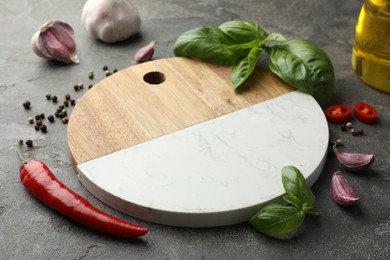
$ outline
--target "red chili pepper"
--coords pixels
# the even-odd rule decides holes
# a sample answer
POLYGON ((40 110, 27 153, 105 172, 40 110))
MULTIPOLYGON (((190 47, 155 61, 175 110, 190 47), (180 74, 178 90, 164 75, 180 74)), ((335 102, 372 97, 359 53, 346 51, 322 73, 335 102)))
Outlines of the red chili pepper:
POLYGON ((325 113, 327 120, 331 122, 331 123, 335 123, 337 124, 347 122, 350 120, 351 116, 351 108, 348 106, 344 104, 337 104, 335 105, 330 106, 326 109, 325 113))
POLYGON ((68 217, 81 223, 93 229, 104 233, 110 235, 121 237, 136 237, 144 235, 148 232, 148 229, 125 221, 110 215, 96 208, 88 201, 68 188, 54 176, 45 163, 35 160, 26 160, 22 154, 19 143, 18 149, 19 156, 23 163, 20 170, 20 179, 27 190, 46 205, 68 217))
POLYGON ((377 112, 375 108, 374 108, 370 105, 364 102, 360 102, 354 105, 354 114, 356 118, 362 122, 369 124, 373 124, 376 122, 377 116, 377 112))

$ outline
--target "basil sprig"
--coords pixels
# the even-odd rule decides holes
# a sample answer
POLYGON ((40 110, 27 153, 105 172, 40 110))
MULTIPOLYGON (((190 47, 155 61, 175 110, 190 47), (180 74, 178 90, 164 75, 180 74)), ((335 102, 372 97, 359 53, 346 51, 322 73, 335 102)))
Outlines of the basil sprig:
POLYGON ((255 68, 258 59, 261 53, 269 53, 270 57, 269 62, 269 67, 271 71, 277 75, 283 80, 300 91, 310 94, 319 102, 326 102, 331 96, 333 92, 335 79, 333 66, 326 53, 316 46, 305 40, 301 39, 286 40, 281 34, 277 33, 268 34, 262 27, 254 23, 242 21, 230 21, 222 24, 218 27, 206 26, 193 29, 184 33, 178 37, 174 46, 174 54, 177 56, 188 57, 210 63, 224 65, 232 65, 231 79, 233 87, 236 91, 249 78, 255 68))
POLYGON ((297 229, 303 222, 306 214, 317 215, 319 214, 310 210, 314 207, 315 197, 306 184, 305 179, 300 171, 295 166, 287 166, 282 168, 282 182, 286 193, 282 198, 290 205, 274 204, 270 204, 263 207, 257 214, 253 216, 250 222, 257 230, 269 236, 277 236, 289 233, 297 229))

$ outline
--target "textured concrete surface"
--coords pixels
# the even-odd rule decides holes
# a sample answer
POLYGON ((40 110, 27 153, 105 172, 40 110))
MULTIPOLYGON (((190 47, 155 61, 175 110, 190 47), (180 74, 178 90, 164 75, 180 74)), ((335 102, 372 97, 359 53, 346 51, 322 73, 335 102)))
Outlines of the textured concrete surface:
POLYGON ((149 1, 133 0, 142 17, 141 33, 130 40, 119 44, 109 45, 92 40, 80 26, 80 15, 84 1, 72 0, 67 1, 53 0, 32 1, 31 0, 0 1, 0 26, 1 30, 0 51, 0 159, 0 259, 388 259, 390 252, 389 242, 390 238, 390 142, 389 138, 390 120, 390 96, 368 87, 355 76, 350 65, 355 23, 363 1, 316 0, 266 1, 207 0, 197 1, 181 0, 149 1), (155 59, 173 56, 172 47, 177 37, 185 31, 203 25, 217 25, 233 19, 240 19, 259 23, 269 32, 279 32, 288 37, 303 37, 323 48, 329 55, 334 65, 337 79, 335 93, 330 103, 345 103, 352 106, 359 101, 371 103, 379 112, 380 119, 375 126, 364 125, 354 119, 352 123, 366 131, 364 136, 353 137, 341 131, 338 125, 329 125, 331 139, 342 138, 345 142, 345 150, 357 152, 375 153, 377 158, 370 171, 356 174, 344 172, 361 200, 356 205, 349 207, 341 207, 332 200, 330 183, 331 173, 341 169, 334 156, 329 156, 322 174, 312 188, 317 200, 314 208, 322 215, 318 218, 308 217, 300 230, 291 239, 273 239, 259 233, 247 223, 227 227, 200 229, 178 228, 152 224, 126 216, 106 206, 96 199, 80 184, 71 165, 66 138, 66 126, 58 122, 49 125, 48 134, 37 132, 27 122, 27 118, 38 113, 52 114, 57 106, 45 100, 45 93, 56 94, 62 101, 65 94, 69 93, 75 98, 80 97, 86 90, 75 92, 72 86, 80 82, 89 83, 87 75, 90 68, 96 72, 95 82, 104 77, 101 68, 105 63, 111 68, 122 69, 132 65, 132 57, 137 49, 154 39, 157 44, 155 59), (34 139, 35 147, 27 152, 34 158, 45 161, 59 179, 100 208, 114 215, 150 227, 150 234, 139 240, 127 240, 111 238, 89 230, 54 212, 33 198, 21 185, 18 175, 19 163, 14 147, 18 139, 34 139), (39 26, 49 19, 58 19, 66 21, 74 27, 80 61, 79 65, 64 65, 39 59, 31 50, 30 39, 39 26), (25 98, 32 102, 31 110, 25 111, 21 104, 25 98))

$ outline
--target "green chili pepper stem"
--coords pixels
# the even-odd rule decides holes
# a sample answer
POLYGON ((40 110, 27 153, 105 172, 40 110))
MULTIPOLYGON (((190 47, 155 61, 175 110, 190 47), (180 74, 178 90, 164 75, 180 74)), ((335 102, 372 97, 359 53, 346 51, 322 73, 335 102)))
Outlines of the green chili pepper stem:
POLYGON ((18 145, 17 143, 17 148, 18 156, 20 160, 21 164, 22 165, 28 162, 29 161, 28 157, 27 159, 23 153, 22 154, 21 145, 23 144, 23 140, 19 140, 18 145))

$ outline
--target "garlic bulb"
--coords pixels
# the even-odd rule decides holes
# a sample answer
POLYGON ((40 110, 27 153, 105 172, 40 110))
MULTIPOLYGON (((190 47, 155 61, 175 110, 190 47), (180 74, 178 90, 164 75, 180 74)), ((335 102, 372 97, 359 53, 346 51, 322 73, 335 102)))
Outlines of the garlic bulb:
POLYGON ((55 60, 67 63, 78 63, 79 61, 77 57, 76 50, 76 44, 73 36, 74 32, 72 27, 68 24, 62 21, 50 20, 43 24, 40 28, 33 36, 31 40, 32 49, 40 57, 48 59, 55 60))
POLYGON ((131 0, 88 0, 84 5, 81 16, 81 22, 86 31, 93 37, 107 43, 113 43, 119 41, 124 40, 137 33, 140 29, 141 22, 138 10, 132 3, 131 0))

